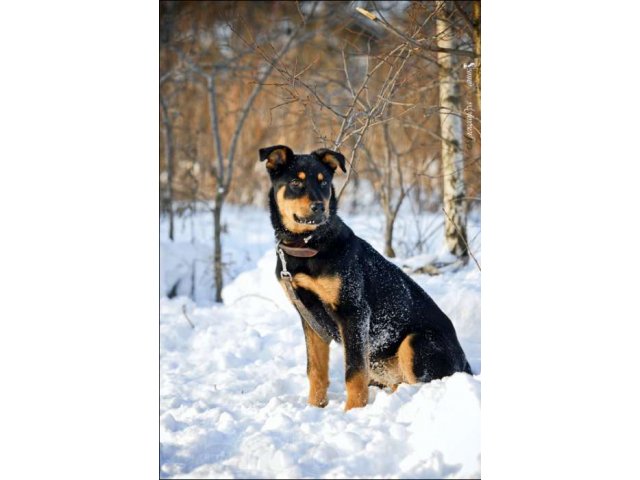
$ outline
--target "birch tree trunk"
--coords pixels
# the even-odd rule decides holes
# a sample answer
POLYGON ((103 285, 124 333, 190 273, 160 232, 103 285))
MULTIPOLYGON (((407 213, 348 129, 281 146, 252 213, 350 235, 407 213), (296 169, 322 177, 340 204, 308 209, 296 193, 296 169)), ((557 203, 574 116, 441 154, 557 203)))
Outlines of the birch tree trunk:
MULTIPOLYGON (((451 253, 459 257, 467 258, 468 254, 467 246, 466 221, 465 188, 463 176, 464 170, 464 160, 462 147, 463 133, 461 110, 460 88, 456 73, 458 63, 455 55, 444 52, 437 52, 437 59, 440 66, 439 81, 440 120, 441 136, 441 149, 443 180, 443 201, 445 213, 445 239, 447 247, 451 253)), ((437 23, 438 47, 446 49, 456 49, 449 22, 446 18, 446 11, 445 2, 438 0, 437 5, 438 12, 437 23)))

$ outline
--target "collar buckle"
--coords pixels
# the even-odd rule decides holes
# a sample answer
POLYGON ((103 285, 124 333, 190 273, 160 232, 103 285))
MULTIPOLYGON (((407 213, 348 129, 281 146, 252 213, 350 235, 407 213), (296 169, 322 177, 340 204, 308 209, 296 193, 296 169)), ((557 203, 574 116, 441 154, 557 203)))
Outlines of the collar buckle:
POLYGON ((287 269, 285 257, 284 253, 281 247, 280 246, 280 241, 278 244, 277 252, 280 258, 281 263, 282 265, 282 269, 280 273, 281 278, 291 280, 292 277, 290 272, 287 269))

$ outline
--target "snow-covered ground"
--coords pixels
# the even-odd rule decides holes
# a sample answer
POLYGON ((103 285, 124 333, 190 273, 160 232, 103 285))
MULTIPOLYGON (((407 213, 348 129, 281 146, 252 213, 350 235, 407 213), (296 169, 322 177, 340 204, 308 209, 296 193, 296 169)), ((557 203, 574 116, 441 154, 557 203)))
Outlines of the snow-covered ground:
MULTIPOLYGON (((395 393, 370 387, 369 404, 364 408, 343 412, 345 400, 343 354, 338 344, 331 345, 329 404, 324 410, 306 405, 307 388, 305 346, 299 318, 276 281, 274 242, 267 211, 256 207, 229 207, 224 212, 225 233, 223 239, 227 266, 223 305, 212 303, 211 256, 211 216, 205 213, 178 223, 176 242, 166 241, 166 222, 161 223, 160 388, 160 464, 162 478, 358 478, 472 478, 480 476, 480 273, 473 262, 462 270, 437 276, 412 275, 452 319, 475 375, 459 374, 423 385, 401 385, 395 393), (173 289, 179 296, 169 299, 165 295, 173 289), (194 294, 195 301, 182 295, 194 294)), ((405 208, 397 226, 395 247, 400 258, 393 260, 400 265, 416 265, 436 256, 443 258, 441 215, 419 215, 418 220, 405 208), (423 253, 406 258, 423 239, 423 253)), ((381 251, 382 245, 382 217, 374 213, 342 216, 355 232, 381 251)), ((472 215, 469 229, 472 251, 480 261, 479 219, 472 215)))

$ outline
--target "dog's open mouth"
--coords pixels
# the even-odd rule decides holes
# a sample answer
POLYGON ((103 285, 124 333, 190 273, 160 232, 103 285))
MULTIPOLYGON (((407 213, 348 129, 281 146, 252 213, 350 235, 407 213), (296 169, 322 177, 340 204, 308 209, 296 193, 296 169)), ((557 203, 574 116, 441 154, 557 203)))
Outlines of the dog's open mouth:
POLYGON ((326 220, 324 216, 324 215, 311 216, 309 217, 303 218, 299 217, 295 214, 293 214, 293 217, 296 222, 301 224, 312 225, 319 225, 325 222, 326 220))

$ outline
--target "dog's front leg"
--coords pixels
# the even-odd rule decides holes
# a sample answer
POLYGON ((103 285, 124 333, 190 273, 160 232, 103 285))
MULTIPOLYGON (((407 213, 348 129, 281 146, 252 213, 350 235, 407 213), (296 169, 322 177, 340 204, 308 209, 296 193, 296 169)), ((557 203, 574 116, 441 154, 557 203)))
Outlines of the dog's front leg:
POLYGON ((364 407, 368 401, 368 387, 369 383, 368 364, 368 341, 369 319, 369 308, 359 307, 343 313, 339 325, 343 343, 345 358, 345 380, 347 396, 345 411, 359 407, 364 407))
POLYGON ((324 407, 328 404, 327 391, 329 384, 329 343, 324 342, 320 336, 312 329, 308 326, 304 319, 301 319, 305 337, 307 356, 307 373, 309 384, 309 390, 308 403, 313 406, 324 407))

